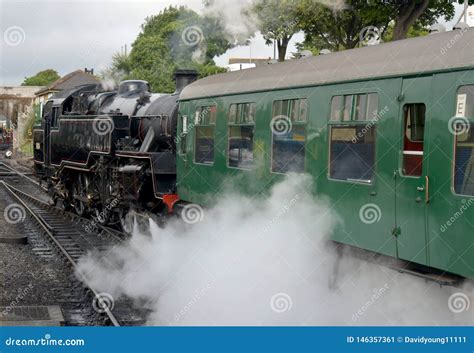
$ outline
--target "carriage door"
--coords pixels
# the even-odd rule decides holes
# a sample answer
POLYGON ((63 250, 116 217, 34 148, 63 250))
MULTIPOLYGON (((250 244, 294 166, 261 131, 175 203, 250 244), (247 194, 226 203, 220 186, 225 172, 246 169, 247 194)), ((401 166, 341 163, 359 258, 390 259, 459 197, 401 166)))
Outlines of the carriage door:
POLYGON ((429 200, 429 176, 427 172, 427 141, 430 112, 431 77, 420 77, 403 80, 402 92, 399 98, 401 106, 399 120, 401 127, 400 131, 399 148, 400 154, 398 171, 395 175, 396 181, 396 220, 397 224, 394 230, 394 234, 397 239, 398 258, 423 264, 427 264, 427 243, 426 210, 429 200))

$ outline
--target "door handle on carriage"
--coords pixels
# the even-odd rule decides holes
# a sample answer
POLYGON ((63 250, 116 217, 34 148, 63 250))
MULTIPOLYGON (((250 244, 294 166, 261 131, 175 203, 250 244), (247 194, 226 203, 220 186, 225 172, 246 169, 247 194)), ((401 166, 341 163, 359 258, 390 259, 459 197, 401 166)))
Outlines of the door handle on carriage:
POLYGON ((418 191, 422 192, 426 189, 422 186, 418 186, 417 188, 417 192, 418 191))

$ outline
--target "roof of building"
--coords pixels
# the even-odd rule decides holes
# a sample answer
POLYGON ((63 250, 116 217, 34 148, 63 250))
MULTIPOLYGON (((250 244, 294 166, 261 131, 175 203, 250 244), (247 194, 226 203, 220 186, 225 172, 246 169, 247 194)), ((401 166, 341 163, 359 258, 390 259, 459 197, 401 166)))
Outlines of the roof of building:
POLYGON ((234 57, 228 59, 228 63, 229 65, 236 64, 249 64, 251 63, 259 65, 263 64, 267 64, 272 60, 271 57, 265 58, 234 58, 234 57))
POLYGON ((60 91, 66 89, 70 89, 74 87, 83 85, 88 84, 93 84, 101 82, 92 75, 81 70, 77 70, 62 77, 44 88, 40 90, 35 93, 37 95, 41 95, 48 92, 53 91, 60 91))
POLYGON ((468 67, 474 67, 474 28, 447 32, 403 40, 395 41, 367 47, 348 50, 296 60, 286 61, 282 63, 265 65, 254 68, 209 76, 199 80, 185 87, 180 95, 180 100, 219 96, 296 87, 312 86, 338 82, 344 82, 356 80, 368 80, 384 77, 403 76, 468 67))

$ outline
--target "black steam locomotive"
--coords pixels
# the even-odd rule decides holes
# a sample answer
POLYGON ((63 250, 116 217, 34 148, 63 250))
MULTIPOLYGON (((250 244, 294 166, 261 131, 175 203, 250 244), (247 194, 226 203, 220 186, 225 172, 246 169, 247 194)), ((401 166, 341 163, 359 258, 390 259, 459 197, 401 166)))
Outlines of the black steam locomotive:
POLYGON ((193 70, 180 70, 175 73, 176 91, 171 94, 152 94, 146 81, 131 80, 121 82, 117 91, 107 91, 99 84, 80 86, 58 93, 44 105, 41 124, 35 127, 33 133, 35 172, 46 186, 56 205, 73 211, 82 216, 90 214, 101 223, 114 223, 119 221, 130 208, 151 210, 155 213, 170 210, 178 198, 176 194, 176 145, 175 141, 178 112, 177 96, 186 85, 196 80, 198 74, 193 70))

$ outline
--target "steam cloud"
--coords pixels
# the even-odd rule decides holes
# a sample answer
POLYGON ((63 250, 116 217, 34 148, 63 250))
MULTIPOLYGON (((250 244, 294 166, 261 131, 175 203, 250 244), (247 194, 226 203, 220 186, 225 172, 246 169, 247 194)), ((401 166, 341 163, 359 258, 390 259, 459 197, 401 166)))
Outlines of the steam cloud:
POLYGON ((88 279, 88 283, 101 291, 112 294, 117 301, 122 294, 132 298, 140 305, 152 309, 147 324, 154 325, 414 325, 422 324, 436 325, 472 324, 471 312, 454 313, 449 309, 448 300, 454 292, 471 293, 472 287, 460 289, 440 286, 352 256, 350 251, 326 240, 340 220, 325 199, 314 200, 309 194, 311 186, 309 177, 293 176, 274 186, 269 195, 253 198, 230 192, 225 192, 213 208, 203 210, 205 214, 200 223, 188 224, 176 218, 161 229, 152 220, 147 230, 141 231, 136 227, 133 237, 123 245, 101 253, 90 253, 80 261, 79 270, 88 279))
POLYGON ((225 31, 227 38, 231 43, 242 44, 250 37, 258 31, 259 27, 259 21, 257 15, 252 11, 252 7, 260 0, 245 0, 237 1, 213 0, 204 8, 203 15, 208 16, 212 16, 220 19, 225 31))

